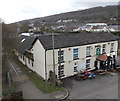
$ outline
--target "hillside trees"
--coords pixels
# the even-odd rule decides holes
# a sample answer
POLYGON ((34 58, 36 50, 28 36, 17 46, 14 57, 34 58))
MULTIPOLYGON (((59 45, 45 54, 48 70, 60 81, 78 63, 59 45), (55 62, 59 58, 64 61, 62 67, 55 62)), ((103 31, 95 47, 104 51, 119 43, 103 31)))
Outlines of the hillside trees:
POLYGON ((8 48, 9 46, 9 48, 13 46, 13 36, 11 35, 16 34, 16 28, 14 26, 8 25, 4 23, 2 23, 2 45, 4 48, 8 48))

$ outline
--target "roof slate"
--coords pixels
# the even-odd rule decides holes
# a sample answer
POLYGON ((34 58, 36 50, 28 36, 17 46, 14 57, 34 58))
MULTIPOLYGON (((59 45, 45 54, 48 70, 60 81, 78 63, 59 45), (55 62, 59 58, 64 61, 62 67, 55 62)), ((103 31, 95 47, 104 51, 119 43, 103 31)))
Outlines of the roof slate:
POLYGON ((26 36, 21 36, 19 37, 15 40, 16 45, 15 48, 16 49, 20 52, 20 53, 25 54, 25 51, 30 49, 32 46, 33 41, 34 43, 35 37, 32 37, 28 36, 30 37, 26 36), (21 42, 24 38, 25 40, 22 42, 21 42))
MULTIPOLYGON (((106 42, 117 40, 118 40, 118 37, 115 36, 111 33, 73 33, 71 34, 60 34, 56 35, 55 33, 54 38, 54 48, 56 49, 70 47, 79 46, 91 44, 95 43, 106 42)), ((36 38, 39 39, 41 43, 45 49, 45 50, 49 50, 53 48, 52 41, 52 35, 42 35, 44 36, 40 36, 36 38)))

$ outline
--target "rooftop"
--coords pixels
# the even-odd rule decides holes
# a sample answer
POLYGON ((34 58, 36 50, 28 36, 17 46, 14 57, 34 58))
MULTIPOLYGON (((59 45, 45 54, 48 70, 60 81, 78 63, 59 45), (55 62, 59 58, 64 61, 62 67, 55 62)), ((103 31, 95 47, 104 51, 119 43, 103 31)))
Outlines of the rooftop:
POLYGON ((15 40, 16 46, 15 44, 15 49, 17 49, 20 53, 25 54, 25 51, 30 49, 31 47, 32 49, 32 43, 34 42, 35 38, 36 37, 25 36, 21 36, 19 37, 15 40))
MULTIPOLYGON (((80 33, 64 34, 57 34, 59 35, 55 34, 54 37, 54 42, 55 42, 54 46, 55 46, 54 48, 56 49, 69 47, 78 46, 86 45, 95 43, 106 42, 113 41, 118 39, 119 38, 115 36, 111 33, 105 33, 101 32, 103 33, 80 33)), ((36 38, 39 39, 41 43, 46 50, 49 50, 53 48, 52 41, 52 35, 42 35, 44 36, 40 36, 36 38)))

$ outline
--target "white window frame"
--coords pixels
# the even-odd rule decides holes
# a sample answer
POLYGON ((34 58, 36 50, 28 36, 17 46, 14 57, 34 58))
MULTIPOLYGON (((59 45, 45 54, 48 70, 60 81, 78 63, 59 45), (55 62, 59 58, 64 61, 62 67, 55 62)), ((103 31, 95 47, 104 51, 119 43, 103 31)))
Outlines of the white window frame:
POLYGON ((106 44, 103 44, 102 47, 102 52, 103 54, 106 53, 106 44))
POLYGON ((77 62, 75 62, 74 65, 74 72, 77 72, 77 62))
POLYGON ((31 60, 32 68, 34 66, 34 62, 32 61, 31 60))
POLYGON ((78 59, 78 54, 79 49, 78 48, 74 48, 73 51, 73 59, 78 59), (77 50, 76 52, 74 51, 77 50), (76 54, 77 56, 75 56, 76 54))
POLYGON ((86 69, 89 68, 90 68, 90 59, 87 59, 86 62, 86 69))
POLYGON ((58 67, 58 76, 60 77, 64 77, 65 76, 64 71, 64 65, 61 65, 61 69, 59 65, 58 67))
POLYGON ((91 55, 91 46, 87 46, 86 49, 86 57, 92 56, 91 55))
POLYGON ((30 59, 28 57, 28 62, 30 65, 30 59))
POLYGON ((114 43, 111 43, 110 48, 110 52, 114 52, 114 43))
POLYGON ((58 62, 60 62, 60 57, 61 57, 61 62, 64 62, 64 50, 58 51, 58 62), (62 55, 60 56, 60 55, 62 55), (61 54, 62 53, 62 54, 61 54))

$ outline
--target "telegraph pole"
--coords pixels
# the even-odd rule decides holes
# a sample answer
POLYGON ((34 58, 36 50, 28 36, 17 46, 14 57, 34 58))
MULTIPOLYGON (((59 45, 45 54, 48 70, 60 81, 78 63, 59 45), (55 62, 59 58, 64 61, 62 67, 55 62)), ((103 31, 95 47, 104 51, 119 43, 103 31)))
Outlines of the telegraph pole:
POLYGON ((61 79, 61 48, 59 48, 59 59, 60 57, 59 64, 59 68, 60 72, 59 79, 61 79))
POLYGON ((55 58, 54 45, 54 33, 52 33, 52 39, 53 51, 53 66, 54 78, 54 86, 56 82, 55 79, 56 78, 55 71, 55 58))

